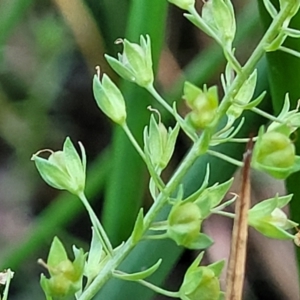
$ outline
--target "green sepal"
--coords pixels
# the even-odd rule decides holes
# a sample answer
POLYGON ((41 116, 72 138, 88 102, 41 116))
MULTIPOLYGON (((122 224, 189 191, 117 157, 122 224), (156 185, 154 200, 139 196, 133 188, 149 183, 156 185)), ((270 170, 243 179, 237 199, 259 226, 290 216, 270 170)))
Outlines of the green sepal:
POLYGON ((154 115, 152 114, 150 118, 150 124, 144 128, 143 136, 144 138, 144 151, 147 161, 151 162, 153 166, 161 171, 166 167, 170 160, 174 151, 176 142, 180 127, 178 122, 173 129, 169 127, 168 130, 165 127, 160 121, 156 122, 154 115))
POLYGON ((174 204, 168 217, 167 229, 167 233, 168 237, 174 240, 178 246, 183 246, 189 248, 192 243, 199 237, 199 232, 201 227, 202 219, 201 213, 197 205, 191 202, 178 202, 174 204))
POLYGON ((242 113, 244 109, 243 105, 247 105, 253 96, 255 90, 257 79, 257 70, 255 69, 252 74, 248 77, 246 81, 245 81, 235 97, 234 96, 233 102, 229 109, 227 110, 226 114, 228 117, 232 117, 233 119, 237 119, 242 113), (237 101, 237 103, 234 102, 237 101))
POLYGON ((46 300, 52 300, 51 292, 50 290, 49 283, 49 279, 46 278, 44 274, 41 274, 40 281, 40 285, 44 292, 46 297, 46 300))
POLYGON ((124 124, 127 118, 125 101, 121 92, 119 89, 106 74, 103 74, 102 80, 100 81, 98 73, 97 75, 94 75, 93 82, 93 89, 94 97, 99 107, 111 120, 120 125, 124 124))
POLYGON ((135 281, 142 280, 152 275, 159 267, 162 261, 162 259, 159 259, 154 265, 147 269, 142 271, 130 274, 124 273, 117 270, 114 270, 112 274, 116 278, 128 281, 135 281))
POLYGON ((268 127, 267 131, 274 131, 279 132, 287 136, 288 136, 300 127, 300 114, 298 111, 298 107, 295 109, 290 111, 290 101, 288 93, 287 95, 286 93, 283 106, 281 111, 277 117, 277 119, 280 121, 278 122, 273 121, 268 127))
POLYGON ((188 243, 185 247, 192 250, 198 250, 202 249, 203 250, 208 248, 212 245, 214 241, 207 235, 203 233, 199 233, 197 237, 196 237, 189 243, 188 243))
POLYGON ((213 263, 208 266, 207 267, 214 272, 215 276, 218 277, 220 276, 222 272, 225 265, 225 260, 219 260, 221 261, 217 261, 213 263))
POLYGON ((291 174, 300 170, 300 157, 295 155, 295 147, 287 135, 281 132, 274 129, 265 133, 264 127, 262 126, 259 131, 258 138, 255 144, 253 152, 251 165, 258 170, 263 171, 271 175, 276 178, 281 179, 285 179, 291 174))
POLYGON ((139 211, 137 218, 135 222, 134 228, 131 236, 132 238, 132 242, 133 244, 137 244, 140 240, 143 234, 144 228, 144 216, 143 209, 142 207, 139 211))
POLYGON ((267 222, 261 222, 260 224, 253 226, 252 224, 248 224, 252 226, 256 229, 256 230, 265 236, 270 238, 282 240, 293 240, 295 236, 289 233, 283 229, 277 227, 267 222))
POLYGON ((275 197, 263 201, 257 204, 249 210, 248 215, 248 221, 249 225, 253 227, 258 231, 264 235, 271 238, 280 239, 293 239, 295 235, 292 235, 285 230, 298 226, 298 224, 288 219, 284 212, 280 209, 287 205, 291 201, 292 195, 282 196, 280 197, 276 195, 275 197))
MULTIPOLYGON (((53 187, 60 190, 68 190, 69 186, 71 185, 70 178, 66 177, 65 173, 62 172, 61 168, 54 164, 50 161, 46 159, 37 156, 33 156, 32 160, 34 160, 36 166, 41 176, 46 183, 52 187, 53 187)), ((58 153, 55 154, 58 155, 58 153)))
POLYGON ((51 268, 54 268, 58 266, 61 263, 68 260, 67 252, 66 251, 62 243, 59 239, 59 238, 55 236, 52 242, 49 253, 47 261, 47 265, 50 267, 49 270, 50 275, 52 276, 56 275, 56 272, 51 268))
POLYGON ((291 193, 290 195, 280 196, 280 197, 276 195, 275 197, 265 200, 262 201, 258 203, 249 210, 249 215, 252 215, 258 218, 265 216, 272 213, 273 212, 275 208, 281 208, 287 205, 291 200, 293 196, 291 193))
POLYGON ((205 1, 202 8, 201 15, 203 19, 203 20, 210 28, 217 36, 218 34, 218 30, 215 21, 213 13, 213 9, 212 4, 213 1, 205 1))
POLYGON ((86 156, 85 151, 83 145, 79 142, 81 153, 82 158, 81 159, 76 150, 69 137, 67 137, 64 143, 63 147, 63 151, 58 151, 44 150, 40 151, 32 156, 31 160, 33 160, 41 176, 47 184, 57 189, 62 190, 67 190, 71 193, 77 195, 84 191, 85 186, 86 168, 86 156), (41 152, 49 152, 51 153, 48 159, 45 159, 38 156, 41 152))
POLYGON ((134 82, 139 85, 145 88, 153 84, 154 77, 152 67, 151 44, 150 38, 147 34, 145 39, 144 35, 140 37, 140 44, 132 43, 125 39, 122 41, 124 48, 122 54, 118 54, 118 60, 107 55, 106 58, 111 67, 122 77, 127 80, 134 82))
POLYGON ((82 186, 77 187, 81 190, 84 190, 85 183, 86 177, 86 155, 85 150, 81 143, 79 142, 82 158, 80 158, 80 157, 69 137, 67 137, 63 145, 63 152, 65 159, 65 163, 68 173, 72 176, 72 180, 76 182, 81 183, 82 186))
POLYGON ((120 61, 120 57, 119 55, 119 60, 106 54, 104 55, 108 63, 111 67, 119 76, 128 81, 133 82, 135 81, 135 77, 132 71, 124 66, 120 61))
POLYGON ((217 275, 219 274, 222 263, 219 265, 212 266, 212 268, 209 266, 198 266, 203 256, 203 252, 202 251, 185 273, 183 282, 179 290, 180 299, 185 300, 185 299, 196 300, 200 299, 207 300, 218 300, 220 296, 220 285, 219 280, 217 275), (217 274, 213 272, 216 268, 217 274))
POLYGON ((92 237, 89 251, 87 260, 85 264, 84 270, 84 274, 87 278, 87 287, 91 282, 97 275, 100 271, 105 260, 106 256, 104 250, 103 252, 103 247, 99 238, 99 236, 96 232, 94 228, 92 226, 92 237))
POLYGON ((221 38, 225 43, 229 43, 231 45, 234 39, 236 31, 236 25, 234 11, 233 6, 230 0, 212 0, 212 9, 215 22, 216 26, 221 34, 221 38))
POLYGON ((221 184, 215 184, 215 185, 204 190, 200 195, 198 199, 194 202, 199 208, 201 212, 202 218, 205 219, 211 214, 211 210, 218 205, 222 200, 228 191, 233 181, 233 179, 231 179, 221 184))
MULTIPOLYGON (((249 110, 253 108, 258 106, 261 102, 265 96, 266 95, 266 91, 265 91, 263 92, 262 92, 259 96, 249 103, 244 105, 241 105, 241 107, 245 110, 249 110)), ((235 104, 238 106, 239 106, 239 104, 235 104)))

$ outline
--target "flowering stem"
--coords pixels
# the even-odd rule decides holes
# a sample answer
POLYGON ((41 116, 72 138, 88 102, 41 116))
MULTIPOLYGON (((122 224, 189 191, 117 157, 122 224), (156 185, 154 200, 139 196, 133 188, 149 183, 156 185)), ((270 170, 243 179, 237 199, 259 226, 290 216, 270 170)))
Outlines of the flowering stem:
MULTIPOLYGON (((169 197, 179 185, 185 175, 198 157, 198 149, 203 142, 203 138, 201 136, 200 139, 193 145, 191 149, 166 186, 163 193, 159 194, 156 201, 153 204, 145 216, 144 221, 143 234, 145 233, 154 221, 158 213, 164 206, 168 201, 169 197)), ((81 295, 78 300, 91 300, 94 296, 112 275, 112 271, 120 264, 131 251, 135 245, 132 240, 132 237, 129 237, 125 244, 119 248, 119 249, 110 260, 108 260, 106 264, 88 288, 81 295)))
MULTIPOLYGON (((159 194, 157 198, 145 216, 143 230, 144 235, 155 219, 158 213, 165 205, 171 195, 181 183, 183 178, 199 156, 199 149, 202 149, 207 143, 206 138, 214 133, 221 119, 226 113, 231 104, 231 100, 234 98, 245 81, 254 70, 258 62, 265 53, 264 47, 271 43, 275 38, 287 17, 289 17, 290 12, 294 7, 294 1, 285 1, 282 9, 274 19, 270 27, 256 48, 247 62, 243 67, 241 73, 238 73, 234 81, 227 92, 218 108, 216 117, 209 128, 205 129, 201 136, 194 144, 167 184, 163 192, 159 194)), ((77 300, 90 300, 111 277, 112 275, 112 270, 115 270, 118 266, 128 255, 134 247, 136 243, 133 244, 132 237, 129 237, 127 241, 114 253, 114 256, 109 259, 100 272, 91 284, 82 294, 77 300)), ((173 114, 173 112, 169 105, 165 103, 153 87, 147 87, 148 91, 153 95, 157 95, 155 97, 169 112, 173 114)), ((221 214, 232 217, 234 215, 223 212, 215 212, 213 213, 221 214)))
POLYGON ((89 203, 84 193, 82 191, 78 196, 84 205, 90 217, 92 224, 94 228, 98 234, 102 245, 104 248, 106 253, 111 256, 113 255, 113 248, 107 235, 103 227, 95 213, 89 203))

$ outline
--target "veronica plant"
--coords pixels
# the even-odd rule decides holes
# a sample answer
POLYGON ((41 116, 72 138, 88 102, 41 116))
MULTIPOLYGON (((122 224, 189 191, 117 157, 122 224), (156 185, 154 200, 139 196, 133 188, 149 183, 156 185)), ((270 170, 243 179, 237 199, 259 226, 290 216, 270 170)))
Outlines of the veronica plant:
MULTIPOLYGON (((235 201, 236 195, 227 202, 221 203, 233 180, 208 186, 209 178, 209 165, 203 184, 195 193, 188 197, 184 197, 184 187, 181 183, 184 176, 200 156, 208 153, 241 167, 243 163, 214 150, 214 146, 228 142, 247 142, 249 138, 235 138, 243 124, 243 111, 250 110, 267 118, 271 123, 267 128, 262 127, 257 135, 251 138, 256 142, 253 154, 252 167, 267 173, 277 178, 283 179, 300 169, 300 163, 290 136, 300 125, 298 108, 291 110, 287 95, 282 111, 277 117, 260 110, 257 106, 263 99, 265 93, 252 100, 257 81, 257 63, 267 51, 281 50, 300 56, 295 50, 285 48, 282 44, 287 37, 300 38, 300 32, 289 27, 289 23, 298 10, 300 2, 295 0, 281 0, 278 11, 269 0, 264 0, 264 4, 273 19, 272 23, 245 64, 241 65, 235 56, 233 45, 236 29, 234 9, 230 0, 205 0, 201 13, 196 12, 194 0, 170 0, 169 2, 186 11, 183 15, 197 27, 211 37, 222 47, 227 64, 221 79, 224 95, 220 100, 217 87, 198 87, 188 82, 183 86, 183 97, 191 111, 184 117, 177 112, 176 104, 170 105, 156 90, 152 67, 151 44, 149 36, 141 36, 140 43, 132 43, 126 39, 117 41, 124 48, 117 58, 106 56, 107 61, 120 76, 146 89, 174 118, 176 125, 167 130, 160 117, 156 120, 157 115, 151 113, 149 125, 144 128, 144 146, 138 143, 126 122, 127 116, 125 99, 116 84, 105 74, 101 74, 99 67, 93 81, 93 91, 98 106, 112 121, 121 126, 145 163, 150 173, 149 189, 153 200, 152 206, 146 213, 141 209, 136 220, 131 236, 114 250, 106 233, 84 194, 85 184, 86 160, 84 147, 79 143, 81 157, 68 137, 61 151, 42 150, 32 157, 41 176, 50 186, 62 190, 66 190, 79 197, 89 213, 93 227, 93 236, 88 254, 81 249, 74 248, 74 262, 68 258, 61 242, 56 237, 52 244, 47 263, 44 263, 50 274, 50 279, 42 275, 41 284, 48 300, 58 296, 75 295, 78 300, 91 300, 107 281, 113 277, 123 280, 135 281, 167 296, 187 300, 202 299, 217 300, 222 298, 223 293, 220 289, 219 277, 225 261, 216 262, 208 266, 199 266, 203 251, 188 269, 178 291, 168 291, 145 280, 160 267, 161 261, 140 272, 128 274, 117 269, 120 264, 138 243, 144 239, 172 239, 177 245, 191 249, 207 249, 214 241, 202 231, 202 224, 212 214, 219 214, 233 218, 234 214, 224 212, 224 208, 235 201), (180 129, 193 141, 193 145, 168 182, 162 179, 161 174, 168 164, 174 151, 177 137, 180 129), (171 207, 168 218, 155 223, 156 216, 167 204, 171 207), (50 157, 44 158, 40 156, 44 153, 48 153, 50 157), (221 127, 221 120, 225 118, 227 122, 221 127)), ((248 210, 248 224, 264 235, 271 238, 293 240, 296 236, 286 230, 299 225, 288 219, 281 209, 291 201, 291 196, 280 197, 274 194, 274 198, 265 200, 248 210)))

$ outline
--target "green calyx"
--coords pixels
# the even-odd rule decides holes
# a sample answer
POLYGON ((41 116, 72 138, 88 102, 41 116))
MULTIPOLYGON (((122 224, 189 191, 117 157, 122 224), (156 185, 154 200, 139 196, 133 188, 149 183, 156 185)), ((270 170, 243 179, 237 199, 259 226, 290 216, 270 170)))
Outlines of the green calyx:
POLYGON ((260 147, 256 158, 259 163, 268 167, 283 168, 289 168, 294 164, 295 160, 295 146, 288 137, 278 132, 273 131, 265 133, 263 136, 260 143, 260 147))
POLYGON ((74 262, 72 262, 68 259, 67 254, 63 245, 59 239, 55 237, 52 243, 48 257, 47 264, 40 260, 40 263, 45 266, 48 270, 50 274, 50 279, 46 278, 42 273, 40 282, 43 289, 47 297, 64 297, 72 295, 81 289, 82 285, 82 278, 84 271, 85 260, 85 256, 83 250, 79 250, 75 258, 74 262))
POLYGON ((149 126, 146 126, 144 132, 144 150, 146 155, 149 159, 154 167, 162 170, 166 167, 170 160, 174 151, 177 138, 180 128, 178 124, 172 129, 169 126, 168 131, 163 123, 159 119, 159 122, 156 121, 153 113, 150 118, 149 126))
POLYGON ((123 78, 129 81, 135 82, 137 84, 143 87, 147 87, 153 83, 154 77, 153 73, 152 64, 151 44, 150 39, 147 34, 146 37, 142 36, 140 38, 140 44, 132 43, 125 39, 123 40, 120 39, 116 42, 124 44, 123 54, 118 54, 118 59, 105 55, 106 58, 111 67, 123 78))
POLYGON ((106 74, 104 74, 101 81, 99 77, 100 73, 94 76, 93 83, 93 90, 94 96, 99 107, 111 120, 120 125, 124 124, 127 116, 126 111, 125 101, 121 92, 115 84, 111 80, 106 74))
POLYGON ((285 179, 291 174, 299 170, 300 170, 300 157, 296 156, 295 151, 295 147, 287 135, 277 131, 270 131, 264 132, 264 128, 262 127, 259 132, 258 139, 256 143, 253 151, 252 162, 252 166, 257 169, 265 172, 276 178, 281 179, 285 179))
POLYGON ((220 287, 219 277, 221 273, 224 266, 224 261, 219 261, 212 264, 208 266, 199 266, 204 253, 202 251, 194 262, 188 269, 184 277, 184 279, 179 291, 180 299, 184 299, 195 300, 199 299, 208 300, 218 300, 221 294, 220 287))
POLYGON ((51 186, 57 189, 62 190, 67 190, 73 194, 77 195, 83 192, 85 187, 86 171, 86 157, 85 150, 82 144, 79 142, 81 153, 81 159, 69 137, 65 140, 62 151, 42 150, 33 155, 31 159, 34 161, 37 168, 42 178, 51 186), (50 155, 48 159, 43 158, 38 156, 43 152, 50 152, 50 155))
POLYGON ((257 204, 249 210, 248 215, 248 222, 250 226, 251 226, 264 235, 270 238, 281 239, 292 239, 295 237, 285 230, 287 230, 298 226, 298 224, 288 219, 286 215, 282 210, 290 201, 292 199, 292 195, 283 196, 279 197, 276 195, 275 197, 263 201, 257 204))

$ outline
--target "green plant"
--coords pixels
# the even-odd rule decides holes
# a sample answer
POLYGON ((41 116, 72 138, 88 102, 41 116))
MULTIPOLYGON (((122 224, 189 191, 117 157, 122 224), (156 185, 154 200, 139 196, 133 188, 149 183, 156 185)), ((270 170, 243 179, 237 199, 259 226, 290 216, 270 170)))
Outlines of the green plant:
MULTIPOLYGON (((218 157, 238 166, 243 166, 243 163, 214 150, 215 146, 228 142, 247 142, 248 138, 235 138, 243 124, 242 114, 246 109, 262 115, 273 122, 267 129, 262 128, 257 136, 252 139, 257 141, 254 148, 252 167, 265 171, 278 178, 284 178, 300 169, 299 158, 295 154, 293 145, 289 137, 298 127, 297 119, 299 115, 297 109, 290 111, 288 95, 282 111, 277 117, 270 115, 256 107, 263 99, 264 94, 252 100, 257 81, 256 65, 266 51, 287 50, 281 46, 287 36, 299 37, 299 32, 288 28, 289 22, 299 8, 298 1, 281 1, 279 11, 268 1, 263 2, 274 21, 244 66, 240 65, 234 54, 232 45, 236 32, 233 7, 229 1, 213 0, 205 3, 200 17, 194 7, 194 1, 177 1, 171 2, 188 11, 185 15, 191 22, 217 41, 222 48, 228 63, 225 71, 221 78, 225 97, 219 102, 217 88, 205 86, 201 89, 189 83, 185 84, 184 97, 192 111, 184 118, 177 113, 176 104, 170 106, 159 94, 153 84, 153 78, 150 37, 141 37, 140 44, 131 43, 126 39, 120 42, 124 45, 124 51, 117 59, 107 56, 108 62, 120 76, 137 84, 146 89, 176 120, 176 126, 167 130, 161 120, 161 114, 152 109, 149 126, 144 130, 144 148, 140 147, 129 128, 126 121, 127 114, 124 98, 115 84, 105 75, 100 79, 100 71, 94 78, 94 95, 99 106, 108 117, 121 126, 147 166, 151 177, 149 187, 154 203, 146 214, 140 209, 132 234, 128 240, 114 249, 100 222, 91 208, 84 194, 86 161, 84 149, 80 144, 82 157, 80 158, 70 140, 66 139, 62 151, 52 152, 48 159, 40 158, 38 152, 33 158, 41 175, 47 183, 56 188, 67 190, 79 197, 89 213, 93 227, 93 237, 89 254, 85 266, 77 267, 75 280, 69 270, 73 266, 67 258, 62 245, 58 246, 57 238, 53 242, 47 263, 53 283, 58 277, 60 283, 65 283, 67 288, 58 290, 61 297, 75 292, 78 299, 91 299, 110 277, 139 282, 163 294, 183 299, 198 299, 203 293, 210 299, 218 299, 222 294, 217 280, 224 262, 218 262, 206 267, 198 267, 202 254, 198 257, 188 270, 181 287, 178 292, 170 292, 155 286, 144 280, 159 268, 161 261, 144 271, 133 274, 127 274, 116 269, 141 239, 153 239, 172 238, 177 244, 193 249, 205 249, 212 243, 211 239, 200 231, 202 222, 213 213, 235 217, 224 213, 223 209, 234 201, 235 197, 226 203, 220 204, 232 181, 208 186, 209 166, 202 186, 190 196, 185 197, 185 187, 182 183, 184 176, 199 157, 206 154, 218 157), (180 127, 192 141, 193 146, 168 183, 163 182, 161 175, 172 155, 180 127), (166 220, 155 222, 158 213, 164 206, 169 206, 171 210, 166 220), (68 260, 68 268, 51 266, 52 256, 55 251, 60 257, 58 264, 68 260), (82 276, 87 276, 87 284, 83 287, 78 283, 82 276), (275 150, 273 144, 274 138, 278 143, 275 150), (219 125, 225 117, 227 121, 224 125, 219 125), (162 234, 154 234, 156 230, 162 231, 162 234), (95 271, 90 269, 91 265, 96 267, 95 271), (97 262, 90 265, 89 261, 97 262)), ((287 219, 280 209, 290 201, 291 197, 280 197, 276 196, 267 200, 249 210, 249 224, 267 236, 280 239, 294 239, 293 235, 284 230, 298 225, 287 219)), ((45 277, 42 277, 42 286, 48 298, 58 295, 56 284, 46 284, 45 277)), ((74 249, 75 260, 83 261, 87 256, 82 250, 74 249)))

